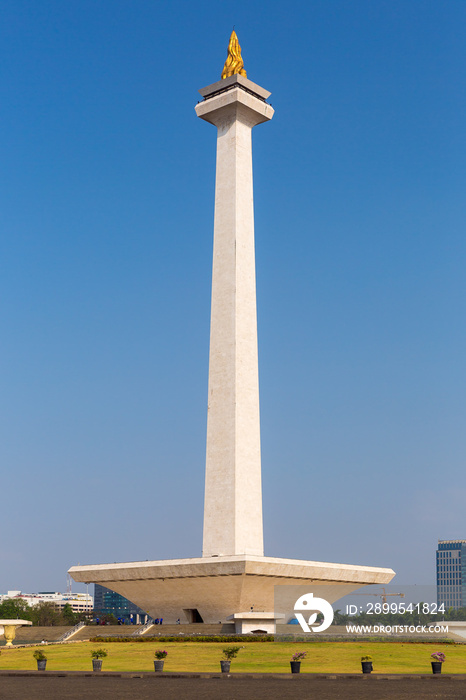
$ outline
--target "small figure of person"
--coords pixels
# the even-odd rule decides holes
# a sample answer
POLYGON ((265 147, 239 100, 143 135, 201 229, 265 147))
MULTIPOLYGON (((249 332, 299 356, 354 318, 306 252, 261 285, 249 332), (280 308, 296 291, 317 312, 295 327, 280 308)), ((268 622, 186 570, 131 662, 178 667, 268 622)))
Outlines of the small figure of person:
POLYGON ((180 623, 180 618, 178 618, 176 622, 177 625, 181 624, 180 623))

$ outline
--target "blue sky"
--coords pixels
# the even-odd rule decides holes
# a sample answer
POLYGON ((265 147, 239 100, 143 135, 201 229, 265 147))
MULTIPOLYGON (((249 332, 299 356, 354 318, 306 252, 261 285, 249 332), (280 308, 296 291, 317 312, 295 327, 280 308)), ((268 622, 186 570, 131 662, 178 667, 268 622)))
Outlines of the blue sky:
POLYGON ((465 413, 466 103, 466 6, 463 1, 334 0, 229 4, 108 0, 4 1, 0 9, 0 412, 1 515, 0 590, 62 590, 69 565, 193 556, 201 553, 216 130, 194 116, 199 89, 219 79, 230 33, 235 24, 249 78, 271 91, 274 120, 255 129, 253 137, 265 544, 268 555, 393 567, 402 583, 433 584, 436 538, 466 538, 465 413))

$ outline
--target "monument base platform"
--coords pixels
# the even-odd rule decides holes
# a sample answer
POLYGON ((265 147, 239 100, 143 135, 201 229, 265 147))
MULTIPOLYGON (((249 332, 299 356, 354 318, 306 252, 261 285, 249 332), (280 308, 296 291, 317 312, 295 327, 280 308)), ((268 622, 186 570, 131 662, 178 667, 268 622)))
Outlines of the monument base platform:
POLYGON ((363 586, 371 584, 388 584, 396 573, 392 569, 246 555, 228 556, 76 566, 70 568, 69 573, 76 582, 100 584, 126 597, 154 618, 162 618, 167 624, 178 621, 214 623, 223 622, 231 615, 252 609, 257 612, 287 613, 293 606, 295 599, 295 586, 305 586, 331 603, 363 586), (274 595, 276 586, 291 586, 289 601, 282 593, 278 610, 274 595))

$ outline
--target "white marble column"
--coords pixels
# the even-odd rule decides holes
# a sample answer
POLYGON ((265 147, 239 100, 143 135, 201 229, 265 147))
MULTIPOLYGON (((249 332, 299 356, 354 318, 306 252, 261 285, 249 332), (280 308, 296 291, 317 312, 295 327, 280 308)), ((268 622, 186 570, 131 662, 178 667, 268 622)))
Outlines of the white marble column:
POLYGON ((195 107, 197 115, 217 127, 217 155, 209 376, 203 557, 247 554, 263 556, 263 542, 257 338, 251 128, 272 118, 274 111, 265 101, 269 93, 240 75, 234 75, 199 91, 205 99, 195 107))

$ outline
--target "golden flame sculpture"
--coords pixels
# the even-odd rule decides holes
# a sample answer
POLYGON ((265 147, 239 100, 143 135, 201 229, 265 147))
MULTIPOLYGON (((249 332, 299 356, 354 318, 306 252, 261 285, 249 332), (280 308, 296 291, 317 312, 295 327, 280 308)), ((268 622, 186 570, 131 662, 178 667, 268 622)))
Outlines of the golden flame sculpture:
POLYGON ((241 50, 236 33, 233 30, 229 40, 228 51, 228 55, 221 76, 222 80, 235 74, 239 74, 247 78, 247 74, 243 66, 244 66, 243 60, 241 56, 241 50))

